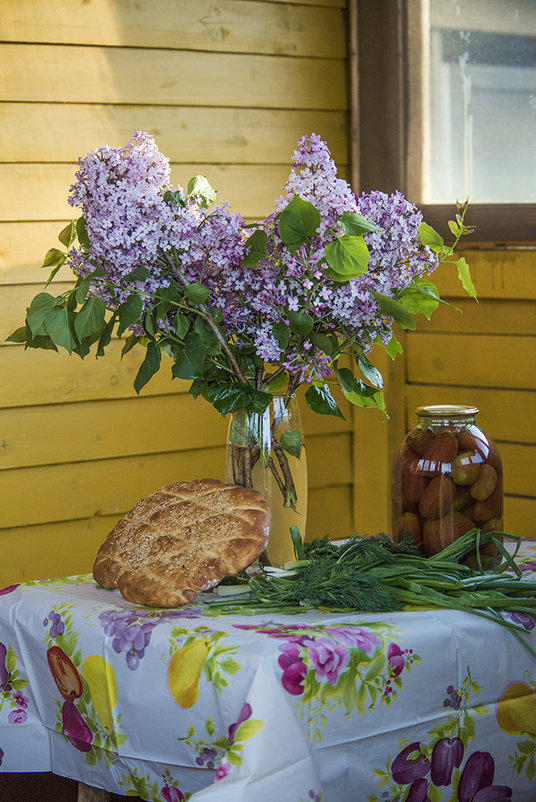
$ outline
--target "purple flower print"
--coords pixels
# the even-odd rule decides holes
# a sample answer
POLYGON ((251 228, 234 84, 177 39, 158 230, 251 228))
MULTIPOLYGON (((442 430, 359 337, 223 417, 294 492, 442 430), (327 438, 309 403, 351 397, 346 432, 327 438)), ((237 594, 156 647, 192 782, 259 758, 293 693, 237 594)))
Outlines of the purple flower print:
POLYGON ((321 802, 321 798, 320 795, 315 792, 314 789, 310 789, 308 793, 308 795, 309 799, 313 802, 321 802))
POLYGON ((421 747, 419 742, 414 742, 403 749, 392 762, 391 767, 391 773, 394 781, 402 785, 406 785, 411 783, 426 776, 430 768, 430 762, 421 751, 421 747))
POLYGON ((312 665, 315 669, 316 677, 319 681, 325 677, 332 686, 336 685, 340 674, 346 667, 351 659, 347 648, 334 642, 332 638, 326 636, 322 636, 314 640, 308 640, 305 642, 309 659, 312 665))
POLYGON ((512 789, 506 786, 492 785, 493 781, 495 766, 491 753, 476 751, 468 758, 461 775, 458 787, 458 802, 509 802, 512 797, 512 789))
POLYGON ((0 766, 2 765, 3 757, 4 757, 4 753, 1 747, 0 748, 0 766))
POLYGON ((13 584, 8 586, 1 589, 0 590, 0 596, 2 595, 6 595, 12 592, 17 589, 20 585, 20 583, 18 584, 13 584))
POLYGON ((7 652, 7 649, 4 643, 0 642, 0 690, 7 690, 7 684, 9 675, 5 664, 5 660, 7 652))
POLYGON ((21 724, 25 722, 28 717, 27 712, 23 709, 19 708, 11 711, 8 716, 8 724, 21 724))
POLYGON ((399 646, 394 643, 390 643, 387 652, 387 658, 391 671, 391 675, 395 677, 399 676, 403 671, 405 664, 405 658, 399 646))
POLYGON ((431 778, 434 785, 439 786, 450 786, 453 769, 459 767, 463 759, 464 753, 464 746, 462 740, 458 737, 454 738, 442 738, 434 746, 431 757, 431 778))
POLYGON ((382 645, 379 637, 368 630, 357 627, 342 627, 330 627, 326 628, 325 632, 330 634, 337 643, 348 648, 360 648, 369 658, 377 648, 382 645))
POLYGON ((286 644, 279 647, 282 653, 278 659, 279 666, 283 669, 281 681, 283 686, 287 692, 293 695, 301 695, 303 692, 303 682, 308 670, 300 654, 300 649, 298 645, 294 644, 286 644))
POLYGON ((223 780, 229 773, 231 768, 231 764, 226 762, 222 762, 218 768, 215 777, 215 781, 223 780))
POLYGON ((524 627, 527 631, 531 631, 535 627, 536 623, 533 617, 528 614, 524 612, 516 611, 510 612, 510 617, 513 622, 519 624, 524 627))
POLYGON ((243 706, 239 716, 236 722, 230 725, 228 729, 228 742, 230 746, 234 741, 235 735, 239 725, 245 721, 250 717, 252 713, 252 709, 250 704, 246 702, 243 706))
POLYGON ((406 798, 406 802, 431 802, 428 793, 429 782, 424 778, 420 778, 412 783, 407 797, 406 798))
POLYGON ((13 693, 13 698, 16 704, 19 708, 26 709, 28 705, 28 698, 20 691, 18 690, 13 693))

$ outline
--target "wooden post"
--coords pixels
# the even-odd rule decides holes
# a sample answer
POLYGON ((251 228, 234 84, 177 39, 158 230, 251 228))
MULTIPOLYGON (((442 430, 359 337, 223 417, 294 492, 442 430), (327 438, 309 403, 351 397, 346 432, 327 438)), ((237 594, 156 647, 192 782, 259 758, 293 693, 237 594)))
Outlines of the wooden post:
POLYGON ((111 802, 111 794, 105 790, 92 787, 78 781, 78 791, 77 802, 111 802))

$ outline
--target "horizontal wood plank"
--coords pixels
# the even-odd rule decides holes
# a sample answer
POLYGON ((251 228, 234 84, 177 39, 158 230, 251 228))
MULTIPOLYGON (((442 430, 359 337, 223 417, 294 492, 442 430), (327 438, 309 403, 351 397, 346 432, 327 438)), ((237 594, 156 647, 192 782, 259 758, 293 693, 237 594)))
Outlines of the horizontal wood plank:
POLYGON ((506 443, 497 441, 502 460, 504 476, 503 478, 504 492, 508 494, 536 498, 536 445, 506 443))
POLYGON ((528 369, 533 364, 536 345, 536 336, 501 336, 485 335, 475 336, 452 334, 431 334, 419 333, 409 335, 407 339, 407 378, 409 382, 417 382, 457 386, 536 389, 536 371, 528 369))
POLYGON ((346 53, 346 40, 341 3, 308 7, 303 4, 254 2, 250 0, 222 0, 216 5, 210 0, 143 0, 134 4, 127 0, 94 0, 90 3, 75 3, 71 0, 49 0, 45 3, 36 3, 31 0, 4 0, 2 35, 5 41, 177 49, 221 52, 259 53, 276 55, 320 57, 346 53), (57 24, 62 19, 69 24, 57 24))
POLYGON ((536 539, 536 499, 514 496, 505 496, 504 503, 504 525, 505 531, 522 537, 526 537, 536 539))
MULTIPOLYGON (((132 457, 126 456, 115 459, 73 463, 2 471, 0 475, 4 500, 0 512, 0 529, 34 525, 42 523, 123 514, 140 499, 163 485, 176 481, 203 477, 224 478, 224 444, 219 447, 155 454, 142 454, 132 457)), ((311 487, 315 481, 325 488, 325 473, 317 476, 313 466, 322 464, 322 457, 314 454, 311 487)), ((346 466, 346 481, 350 483, 348 460, 344 461, 344 449, 338 448, 341 466, 346 466)), ((326 442, 317 445, 320 450, 326 447, 326 442)), ((312 453, 317 448, 313 444, 312 453)))
POLYGON ((336 162, 348 163, 347 128, 347 114, 343 111, 241 108, 221 108, 154 106, 149 113, 146 106, 126 105, 35 103, 0 103, 0 152, 5 162, 75 162, 77 157, 105 144, 115 147, 123 146, 135 131, 143 130, 155 137, 159 150, 174 162, 245 164, 291 164, 292 155, 299 137, 314 131, 326 141, 336 162), (35 137, 35 130, 46 131, 50 135, 35 137), (68 130, 69 136, 55 135, 68 130))
POLYGON ((536 444, 536 393, 529 390, 507 390, 456 386, 450 387, 414 384, 406 386, 407 406, 406 432, 413 428, 417 421, 414 411, 419 406, 435 404, 464 404, 477 407, 480 411, 475 421, 493 440, 532 444, 536 444))
POLYGON ((456 311, 444 305, 440 305, 432 315, 429 322, 423 316, 419 316, 418 330, 425 332, 447 332, 481 334, 502 334, 506 335, 519 334, 532 335, 536 333, 536 302, 527 300, 505 300, 496 298, 482 300, 478 303, 471 299, 456 299, 455 304, 462 313, 456 311))
POLYGON ((325 488, 312 491, 309 497, 306 539, 307 541, 327 535, 332 539, 347 537, 351 534, 353 529, 352 514, 352 487, 350 485, 325 488))
MULTIPOLYGON (((59 247, 58 234, 66 226, 68 219, 43 222, 8 222, 0 223, 0 285, 19 284, 35 284, 38 292, 43 287, 50 273, 50 268, 41 268, 45 254, 52 247, 59 247)), ((62 268, 55 279, 70 281, 73 273, 66 268, 62 268)), ((73 215, 74 210, 70 211, 69 220, 73 215)))
MULTIPOLYGON (((536 250, 533 246, 515 249, 481 250, 465 250, 463 254, 470 267, 477 294, 480 299, 488 298, 536 300, 536 250)), ((431 277, 436 284, 443 298, 468 298, 457 276, 456 267, 444 264, 431 277)))
POLYGON ((323 59, 249 54, 227 54, 176 50, 21 44, 4 44, 0 50, 0 72, 3 76, 0 100, 35 102, 94 103, 190 106, 225 106, 255 108, 346 110, 348 106, 345 79, 345 63, 340 57, 323 59))
MULTIPOLYGON (((62 164, 0 164, 0 184, 5 188, 0 198, 0 221, 59 220, 77 218, 80 212, 67 204, 70 185, 74 182, 75 166, 62 164)), ((273 201, 281 195, 290 170, 290 159, 288 166, 266 165, 210 165, 205 163, 172 165, 172 184, 186 187, 191 177, 200 174, 205 175, 217 191, 219 201, 229 201, 232 211, 241 213, 244 217, 262 218, 273 209, 273 201)), ((342 168, 340 177, 345 177, 346 169, 342 168)))

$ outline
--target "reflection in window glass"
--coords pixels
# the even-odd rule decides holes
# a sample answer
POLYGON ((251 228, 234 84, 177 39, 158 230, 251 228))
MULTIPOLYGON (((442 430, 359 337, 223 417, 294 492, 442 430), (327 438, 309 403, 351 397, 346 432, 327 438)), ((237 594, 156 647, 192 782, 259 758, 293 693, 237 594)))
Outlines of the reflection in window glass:
POLYGON ((467 197, 474 203, 534 203, 536 199, 536 0, 429 0, 429 100, 430 116, 428 134, 429 139, 424 168, 424 201, 432 203, 449 202, 467 197))

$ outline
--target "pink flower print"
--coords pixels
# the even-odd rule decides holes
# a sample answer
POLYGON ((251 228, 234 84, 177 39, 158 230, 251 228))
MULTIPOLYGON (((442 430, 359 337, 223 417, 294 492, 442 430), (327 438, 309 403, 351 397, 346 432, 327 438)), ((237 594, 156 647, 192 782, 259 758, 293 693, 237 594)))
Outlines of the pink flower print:
POLYGON ((303 692, 303 682, 308 670, 301 656, 299 646, 295 644, 286 644, 279 647, 282 653, 278 659, 279 666, 283 669, 281 680, 283 686, 287 692, 293 695, 301 695, 303 692))
POLYGON ((330 684, 334 686, 337 682, 340 674, 346 667, 351 659, 347 648, 334 642, 332 638, 326 636, 322 636, 313 641, 310 640, 306 641, 307 652, 311 663, 315 669, 317 679, 326 678, 330 684))
POLYGON ((369 658, 377 647, 381 646, 381 641, 379 637, 368 630, 357 627, 330 627, 326 628, 325 632, 330 634, 333 639, 339 644, 348 648, 360 648, 369 658))
POLYGON ((25 722, 28 717, 27 712, 23 709, 20 708, 13 710, 9 713, 8 718, 8 724, 21 724, 25 722))
POLYGON ((4 753, 1 747, 0 748, 0 766, 2 765, 3 757, 4 757, 4 753))
POLYGON ((391 672, 393 677, 398 677, 402 672, 405 665, 405 658, 401 650, 396 643, 390 643, 387 652, 387 658, 391 672))
POLYGON ((222 762, 218 768, 215 777, 215 781, 223 780, 229 773, 231 768, 231 764, 226 762, 222 762))
POLYGON ((22 692, 17 690, 13 694, 13 698, 16 704, 19 708, 26 709, 28 705, 28 699, 22 692))

